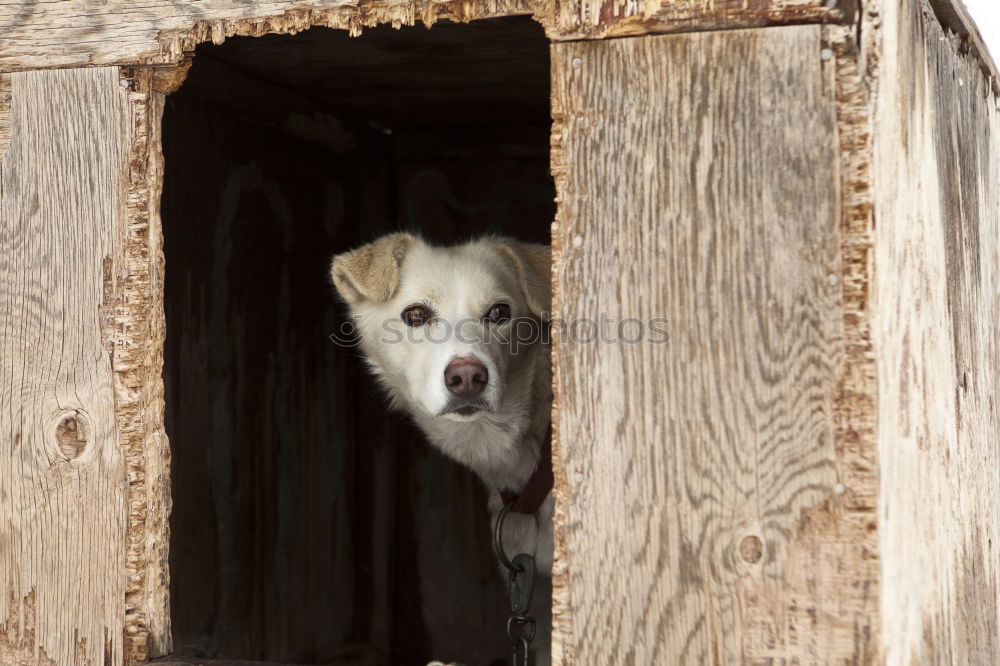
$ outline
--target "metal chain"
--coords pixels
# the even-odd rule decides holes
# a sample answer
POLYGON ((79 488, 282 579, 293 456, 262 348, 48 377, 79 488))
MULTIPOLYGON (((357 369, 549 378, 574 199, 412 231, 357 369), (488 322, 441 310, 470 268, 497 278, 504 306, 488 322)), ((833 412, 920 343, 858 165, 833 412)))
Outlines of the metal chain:
POLYGON ((523 553, 516 555, 512 560, 508 559, 502 544, 502 531, 504 520, 514 502, 509 502, 499 513, 496 520, 494 536, 494 549, 499 560, 508 570, 508 589, 511 605, 511 613, 506 624, 506 634, 512 645, 513 666, 530 666, 529 644, 534 639, 536 630, 536 619, 528 614, 533 593, 536 567, 534 558, 530 555, 523 553))

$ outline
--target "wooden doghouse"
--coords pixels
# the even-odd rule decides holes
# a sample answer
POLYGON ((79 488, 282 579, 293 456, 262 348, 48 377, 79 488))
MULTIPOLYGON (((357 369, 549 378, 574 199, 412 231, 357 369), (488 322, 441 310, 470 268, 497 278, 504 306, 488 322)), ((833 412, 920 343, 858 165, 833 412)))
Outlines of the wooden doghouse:
POLYGON ((553 654, 558 664, 995 664, 1000 658, 1000 345, 1000 111, 997 72, 958 1, 868 0, 465 1, 211 0, 0 3, 0 664, 124 664, 180 652, 315 663, 413 663, 428 656, 487 659, 503 608, 476 482, 427 450, 404 421, 388 417, 355 358, 329 340, 341 322, 321 270, 330 253, 403 223, 443 240, 495 229, 554 244, 556 535, 553 654), (580 322, 645 323, 666 321, 667 344, 594 338, 580 322))

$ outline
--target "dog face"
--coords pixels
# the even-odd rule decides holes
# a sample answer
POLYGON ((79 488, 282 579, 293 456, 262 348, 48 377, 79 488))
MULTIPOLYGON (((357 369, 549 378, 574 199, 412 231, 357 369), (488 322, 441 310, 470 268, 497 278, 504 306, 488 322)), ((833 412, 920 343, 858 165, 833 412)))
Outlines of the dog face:
POLYGON ((452 247, 434 247, 407 233, 387 235, 361 248, 335 257, 330 270, 335 287, 351 308, 367 360, 396 403, 420 414, 463 423, 503 409, 512 379, 528 365, 531 348, 539 344, 541 321, 550 308, 549 248, 502 238, 487 238, 452 247))

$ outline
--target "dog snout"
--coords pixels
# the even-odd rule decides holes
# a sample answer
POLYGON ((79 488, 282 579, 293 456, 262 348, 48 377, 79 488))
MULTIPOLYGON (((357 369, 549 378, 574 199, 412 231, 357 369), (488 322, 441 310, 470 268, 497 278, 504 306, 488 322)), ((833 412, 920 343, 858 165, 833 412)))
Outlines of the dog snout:
POLYGON ((479 361, 473 358, 456 358, 451 361, 445 370, 444 375, 445 384, 449 392, 460 397, 471 397, 479 394, 487 387, 489 374, 487 368, 479 361))

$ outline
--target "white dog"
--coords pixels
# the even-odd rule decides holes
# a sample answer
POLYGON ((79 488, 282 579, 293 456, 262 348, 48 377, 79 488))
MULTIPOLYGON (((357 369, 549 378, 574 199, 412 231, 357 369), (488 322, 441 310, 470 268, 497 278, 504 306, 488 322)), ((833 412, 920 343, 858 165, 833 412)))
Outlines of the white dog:
MULTIPOLYGON (((485 238, 454 247, 435 247, 410 234, 396 232, 333 259, 331 270, 333 283, 355 318, 361 348, 372 371, 387 391, 393 405, 409 413, 434 446, 478 474, 490 492, 490 509, 494 518, 512 494, 538 495, 534 514, 509 513, 505 520, 504 547, 509 556, 525 552, 535 557, 542 587, 549 588, 553 554, 552 527, 553 500, 545 487, 539 492, 540 471, 551 463, 541 458, 547 451, 552 394, 549 348, 540 334, 551 305, 550 248, 499 237, 485 238)), ((548 664, 550 589, 537 590, 530 610, 539 620, 536 663, 548 664)))

